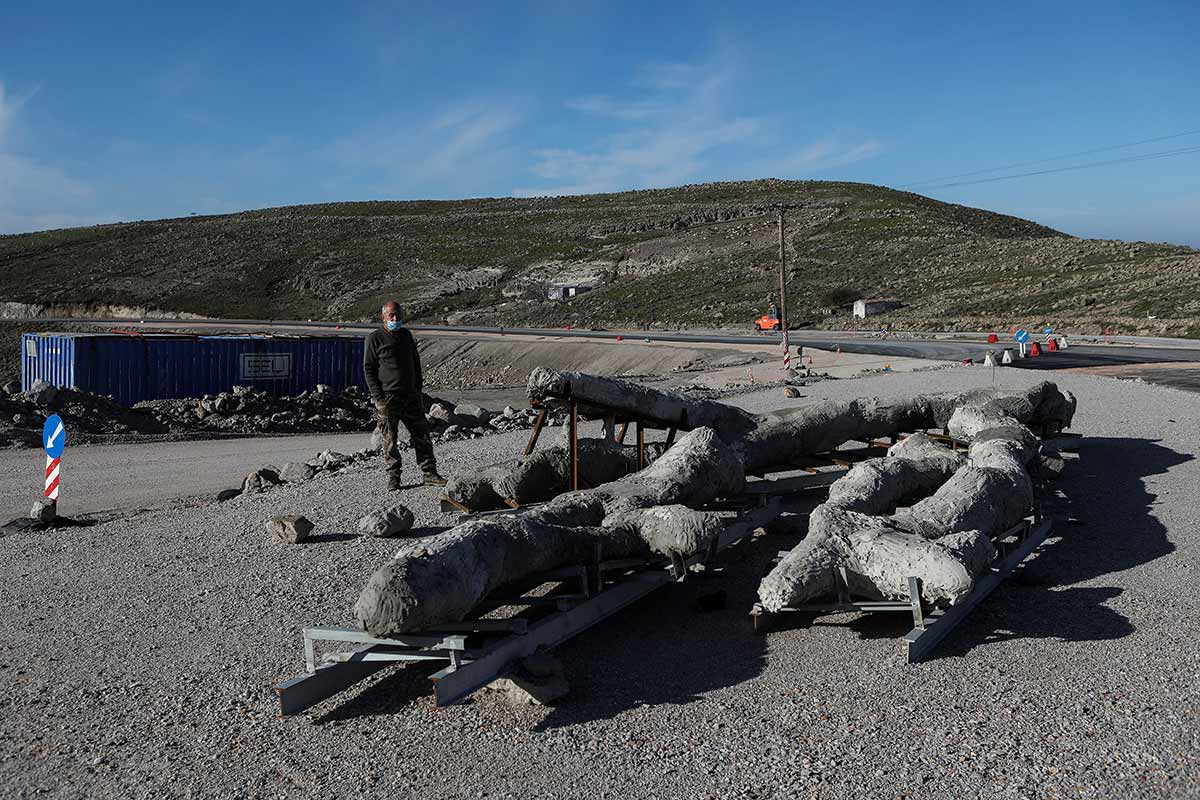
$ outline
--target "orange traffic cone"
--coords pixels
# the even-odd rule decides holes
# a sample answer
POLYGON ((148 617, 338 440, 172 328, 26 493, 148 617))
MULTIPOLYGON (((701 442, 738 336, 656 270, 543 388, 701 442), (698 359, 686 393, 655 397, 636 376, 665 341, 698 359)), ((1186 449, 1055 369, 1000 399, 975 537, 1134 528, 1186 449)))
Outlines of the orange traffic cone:
POLYGON ((623 339, 624 338, 620 335, 617 335, 616 337, 616 341, 622 341, 623 339))
POLYGON ((1057 342, 1054 338, 1050 338, 1047 340, 1046 347, 1047 351, 1057 351, 1059 348, 1057 342))
POLYGON ((1032 342, 1030 346, 1030 351, 1029 353, 1030 357, 1037 357, 1041 355, 1041 350, 1040 345, 1036 342, 1032 342))
POLYGON ((998 335, 994 333, 990 333, 987 337, 987 343, 998 343, 999 339, 998 335))

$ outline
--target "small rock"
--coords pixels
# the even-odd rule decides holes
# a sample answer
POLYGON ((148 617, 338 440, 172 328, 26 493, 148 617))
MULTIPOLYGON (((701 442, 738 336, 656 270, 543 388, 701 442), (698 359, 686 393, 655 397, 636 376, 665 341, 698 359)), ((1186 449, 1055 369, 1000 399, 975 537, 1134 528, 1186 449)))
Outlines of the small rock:
POLYGON ((51 522, 57 517, 56 510, 56 505, 53 501, 46 499, 38 499, 34 501, 30 514, 31 519, 41 522, 51 522))
POLYGON ((412 526, 415 518, 411 510, 404 506, 399 505, 384 511, 372 512, 362 517, 359 521, 358 526, 365 534, 376 537, 390 537, 409 530, 412 526))
POLYGON ((328 394, 333 394, 332 386, 325 384, 317 384, 315 389, 315 393, 323 395, 328 394))
POLYGON ((455 421, 458 422, 458 418, 468 418, 473 419, 479 424, 485 424, 492 416, 491 412, 479 406, 468 404, 461 404, 455 407, 454 412, 455 421))
POLYGON ((3 392, 8 395, 15 395, 20 393, 21 389, 21 384, 16 381, 11 381, 3 384, 3 392))
POLYGON ((268 523, 268 532, 278 541, 283 543, 296 544, 306 541, 314 526, 312 522, 302 515, 284 515, 272 517, 268 523))
POLYGON ((511 703, 518 705, 552 705, 570 693, 561 662, 550 654, 540 652, 522 660, 517 668, 507 676, 492 682, 487 688, 503 696, 511 703))
POLYGON ((219 502, 224 502, 232 499, 238 496, 242 493, 240 489, 226 489, 221 491, 217 494, 216 499, 219 502))
POLYGON ((790 386, 786 386, 783 391, 786 397, 791 398, 797 398, 801 397, 801 393, 798 388, 790 386))
POLYGON ((331 470, 341 469, 351 460, 350 456, 333 451, 326 450, 319 453, 317 459, 324 469, 331 470))
POLYGON ((301 482, 309 480, 315 475, 316 471, 313 467, 306 463, 294 462, 290 462, 285 464, 279 474, 279 478, 287 483, 301 482))
POLYGON ((1055 479, 1061 476, 1065 465, 1064 459, 1057 454, 1051 453, 1042 453, 1034 467, 1038 477, 1046 479, 1055 479))
POLYGON ((43 379, 36 379, 32 385, 30 390, 27 394, 28 399, 36 405, 43 407, 48 407, 52 405, 57 401, 59 393, 58 389, 43 379))
POLYGON ((504 408, 501 413, 506 418, 510 418, 515 417, 519 414, 518 410, 510 405, 504 408))
POLYGON ((377 425, 371 435, 367 449, 372 452, 379 452, 384 449, 385 439, 383 428, 377 425))
POLYGON ((244 480, 241 488, 241 492, 247 494, 260 493, 266 490, 272 486, 280 483, 279 473, 275 470, 264 467, 249 474, 244 480))
POLYGON ((445 422, 449 422, 454 413, 455 409, 443 403, 433 403, 430 407, 428 414, 435 419, 445 422))

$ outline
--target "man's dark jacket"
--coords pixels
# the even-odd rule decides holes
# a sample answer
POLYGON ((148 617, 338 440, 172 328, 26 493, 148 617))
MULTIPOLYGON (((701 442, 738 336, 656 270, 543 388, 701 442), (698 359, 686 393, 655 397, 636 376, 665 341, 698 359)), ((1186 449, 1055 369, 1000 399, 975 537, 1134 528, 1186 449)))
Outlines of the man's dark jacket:
POLYGON ((414 338, 406 328, 401 327, 392 332, 380 327, 366 337, 364 349, 364 372, 370 395, 375 400, 384 400, 386 395, 419 396, 423 385, 420 358, 414 338))

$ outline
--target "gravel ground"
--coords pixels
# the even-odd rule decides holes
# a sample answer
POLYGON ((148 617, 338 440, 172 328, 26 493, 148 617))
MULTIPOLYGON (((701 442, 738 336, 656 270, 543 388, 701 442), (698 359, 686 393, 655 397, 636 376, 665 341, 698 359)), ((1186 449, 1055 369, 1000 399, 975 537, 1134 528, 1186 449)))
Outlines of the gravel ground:
MULTIPOLYGON (((907 666, 897 640, 908 627, 900 617, 826 617, 816 625, 754 635, 746 615, 769 555, 795 543, 786 537, 762 537, 729 554, 727 571, 668 587, 559 648, 574 692, 560 708, 511 708, 493 696, 435 711, 424 670, 394 669, 298 718, 277 719, 272 685, 302 670, 299 630, 303 625, 347 623, 359 587, 397 545, 351 536, 358 515, 389 502, 378 465, 200 509, 163 510, 86 529, 0 537, 0 785, 5 796, 253 796, 602 797, 1200 797, 1200 615, 1198 605, 1200 396, 1088 376, 1053 376, 1081 397, 1082 461, 1060 482, 1085 524, 1071 527, 986 602, 926 664, 907 666), (263 524, 272 513, 305 513, 317 523, 317 542, 291 547, 269 542, 263 524), (696 612, 695 598, 721 587, 729 593, 725 610, 696 612)), ((817 384, 805 390, 808 398, 898 394, 990 383, 990 370, 967 368, 817 384)), ((510 456, 527 435, 514 433, 440 447, 445 472, 510 456)), ((432 488, 401 493, 426 533, 453 520, 438 512, 432 488)), ((792 403, 777 390, 736 398, 758 411, 792 403)), ((1022 386, 1046 375, 1000 371, 1000 381, 1022 386)))

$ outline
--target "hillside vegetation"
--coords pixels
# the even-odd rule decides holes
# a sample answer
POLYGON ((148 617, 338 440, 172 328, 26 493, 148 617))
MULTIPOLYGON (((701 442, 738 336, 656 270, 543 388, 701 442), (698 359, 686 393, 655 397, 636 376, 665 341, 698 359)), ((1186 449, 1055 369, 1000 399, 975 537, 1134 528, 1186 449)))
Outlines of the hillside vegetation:
POLYGON ((43 232, 0 237, 0 301, 72 307, 138 307, 219 317, 363 319, 373 317, 383 299, 401 299, 414 320, 562 326, 680 325, 747 329, 777 292, 778 233, 773 204, 790 204, 785 236, 789 266, 789 312, 793 326, 850 327, 847 303, 859 297, 899 300, 905 307, 859 324, 866 327, 981 329, 1049 323, 1062 328, 1200 336, 1200 251, 1172 245, 1077 239, 1035 223, 867 184, 765 180, 573 197, 321 204, 43 232), (597 288, 570 301, 545 301, 546 284, 583 283, 597 288))

